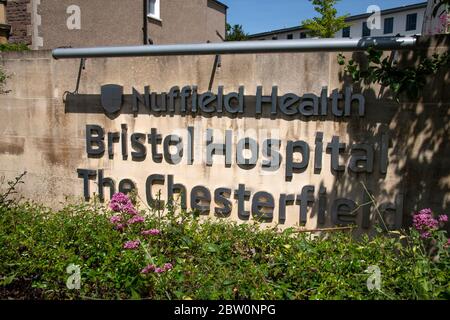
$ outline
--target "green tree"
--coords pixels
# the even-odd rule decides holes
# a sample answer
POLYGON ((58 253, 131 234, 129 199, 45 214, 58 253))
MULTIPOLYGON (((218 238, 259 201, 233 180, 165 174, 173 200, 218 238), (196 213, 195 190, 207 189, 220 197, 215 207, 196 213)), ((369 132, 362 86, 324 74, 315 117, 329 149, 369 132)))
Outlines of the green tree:
POLYGON ((345 22, 345 20, 349 15, 337 16, 337 11, 335 5, 339 0, 310 0, 314 6, 314 9, 321 15, 312 19, 303 20, 302 24, 305 28, 309 30, 311 35, 322 38, 330 38, 334 37, 335 33, 340 30, 350 25, 345 22))
POLYGON ((243 41, 248 39, 248 34, 244 32, 242 25, 237 24, 233 26, 227 23, 226 26, 226 41, 243 41))

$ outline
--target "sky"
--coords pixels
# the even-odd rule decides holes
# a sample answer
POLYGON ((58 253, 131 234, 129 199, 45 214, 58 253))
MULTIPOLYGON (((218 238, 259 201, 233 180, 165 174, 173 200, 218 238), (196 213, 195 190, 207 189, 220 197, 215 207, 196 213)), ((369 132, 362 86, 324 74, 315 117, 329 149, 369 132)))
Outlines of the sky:
MULTIPOLYGON (((230 24, 239 24, 243 25, 244 31, 251 34, 300 25, 302 20, 314 17, 316 14, 310 1, 306 0, 219 0, 229 7, 227 19, 230 24)), ((366 13, 369 5, 378 5, 382 10, 400 6, 424 2, 420 0, 342 0, 337 3, 338 15, 348 14, 352 15, 366 13)))

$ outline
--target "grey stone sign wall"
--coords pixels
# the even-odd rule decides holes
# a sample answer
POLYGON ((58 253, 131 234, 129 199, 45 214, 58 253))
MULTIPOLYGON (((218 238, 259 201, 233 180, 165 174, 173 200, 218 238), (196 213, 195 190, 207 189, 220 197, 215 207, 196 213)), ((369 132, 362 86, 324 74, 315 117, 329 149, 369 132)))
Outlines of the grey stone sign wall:
MULTIPOLYGON (((302 225, 308 228, 326 226, 356 224, 363 230, 369 230, 380 213, 391 229, 408 223, 411 212, 427 206, 444 213, 450 203, 448 159, 449 113, 448 70, 432 78, 418 101, 394 102, 386 88, 350 83, 336 60, 337 53, 274 54, 222 56, 220 66, 215 65, 215 56, 88 59, 82 75, 79 94, 71 94, 75 87, 79 61, 54 61, 48 51, 4 54, 1 61, 9 76, 6 89, 10 92, 0 96, 0 175, 8 179, 27 169, 26 183, 21 188, 21 195, 57 207, 65 200, 90 199, 96 194, 106 202, 113 192, 137 190, 142 203, 156 207, 173 200, 182 208, 198 210, 205 217, 227 218, 239 221, 257 220, 282 226, 302 225), (369 195, 374 195, 375 206, 369 195)), ((448 50, 448 38, 421 38, 419 49, 413 52, 385 53, 405 64, 416 63, 420 56, 448 50)))

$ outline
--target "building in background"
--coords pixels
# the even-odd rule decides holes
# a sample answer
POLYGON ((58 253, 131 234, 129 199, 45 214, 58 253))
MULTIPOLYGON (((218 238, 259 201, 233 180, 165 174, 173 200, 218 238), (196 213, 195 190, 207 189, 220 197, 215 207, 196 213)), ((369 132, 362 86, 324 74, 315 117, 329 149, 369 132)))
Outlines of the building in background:
POLYGON ((225 38, 225 30, 227 6, 216 0, 65 0, 8 0, 6 4, 6 21, 11 27, 9 42, 14 43, 26 43, 33 49, 52 49, 58 47, 73 47, 127 45, 158 44, 191 43, 220 42, 225 38))
POLYGON ((10 34, 11 26, 7 24, 6 17, 6 0, 0 0, 0 44, 3 44, 8 42, 9 34, 10 34))
MULTIPOLYGON (((380 11, 379 27, 370 29, 366 22, 373 13, 367 13, 348 17, 346 21, 350 26, 339 31, 335 35, 336 38, 354 38, 374 36, 397 36, 395 35, 407 36, 421 34, 423 21, 425 12, 427 6, 427 2, 423 2, 416 4, 393 8, 380 11)), ((266 32, 250 35, 248 40, 274 40, 299 39, 308 37, 308 30, 301 26, 287 28, 266 32)))

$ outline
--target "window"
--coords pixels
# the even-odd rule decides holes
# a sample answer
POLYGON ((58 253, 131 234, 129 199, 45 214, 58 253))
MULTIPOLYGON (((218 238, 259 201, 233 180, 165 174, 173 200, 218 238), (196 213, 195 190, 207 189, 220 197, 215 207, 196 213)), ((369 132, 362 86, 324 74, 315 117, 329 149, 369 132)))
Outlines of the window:
POLYGON ((415 14, 408 14, 406 18, 406 31, 416 30, 417 18, 417 13, 413 13, 415 14))
POLYGON ((343 28, 342 33, 342 37, 347 38, 351 37, 350 36, 350 26, 343 28))
POLYGON ((147 0, 148 6, 148 16, 152 18, 160 20, 160 0, 147 0))
POLYGON ((273 36, 272 39, 273 40, 277 40, 279 38, 277 36, 273 36))
POLYGON ((371 34, 371 32, 367 25, 367 22, 363 22, 362 27, 362 36, 365 37, 369 37, 371 34))
POLYGON ((301 32, 300 35, 300 39, 305 39, 306 37, 306 33, 305 32, 301 32))
POLYGON ((287 39, 293 39, 293 34, 288 34, 287 37, 287 39))
POLYGON ((388 34, 393 33, 394 18, 392 17, 388 18, 385 18, 384 21, 384 34, 388 34))

